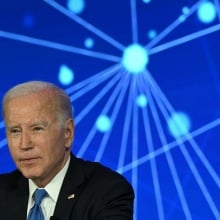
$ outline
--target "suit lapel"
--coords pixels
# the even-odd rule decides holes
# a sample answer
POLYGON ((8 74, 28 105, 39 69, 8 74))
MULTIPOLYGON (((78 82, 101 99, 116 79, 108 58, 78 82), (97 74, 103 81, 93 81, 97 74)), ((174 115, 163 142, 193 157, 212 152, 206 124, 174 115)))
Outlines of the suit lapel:
POLYGON ((67 220, 71 214, 73 207, 76 203, 78 197, 80 193, 80 186, 84 181, 83 167, 82 166, 78 159, 71 155, 71 158, 69 167, 59 194, 58 200, 55 208, 54 215, 57 219, 67 220))

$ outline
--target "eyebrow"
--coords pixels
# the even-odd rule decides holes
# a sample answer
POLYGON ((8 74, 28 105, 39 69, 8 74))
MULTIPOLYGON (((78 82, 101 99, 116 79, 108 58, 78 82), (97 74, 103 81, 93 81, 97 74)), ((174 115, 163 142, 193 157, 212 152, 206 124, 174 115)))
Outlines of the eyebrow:
MULTIPOLYGON (((38 121, 40 122, 35 122, 30 125, 29 127, 33 127, 37 126, 42 125, 45 127, 47 127, 53 122, 50 123, 46 121, 38 121)), ((17 124, 13 125, 7 125, 6 128, 9 129, 19 127, 21 126, 17 124)))
POLYGON ((39 125, 44 125, 42 126, 46 127, 50 124, 46 121, 39 121, 41 122, 36 122, 30 125, 30 127, 38 126, 39 125))

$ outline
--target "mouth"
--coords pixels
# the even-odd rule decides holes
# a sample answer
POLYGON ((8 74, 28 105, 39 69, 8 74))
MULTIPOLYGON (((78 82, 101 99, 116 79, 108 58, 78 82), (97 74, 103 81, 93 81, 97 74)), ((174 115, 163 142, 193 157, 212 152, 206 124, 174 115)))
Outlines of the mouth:
POLYGON ((35 158, 28 158, 22 159, 20 160, 22 164, 26 164, 27 165, 35 163, 40 159, 37 157, 33 157, 35 158))

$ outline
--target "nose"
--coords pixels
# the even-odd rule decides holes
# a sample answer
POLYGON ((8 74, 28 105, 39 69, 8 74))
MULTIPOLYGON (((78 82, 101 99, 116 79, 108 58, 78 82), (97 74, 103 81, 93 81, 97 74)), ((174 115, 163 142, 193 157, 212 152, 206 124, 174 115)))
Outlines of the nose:
POLYGON ((23 150, 28 150, 32 148, 33 148, 33 147, 30 134, 28 134, 28 132, 23 131, 21 135, 20 148, 23 150))

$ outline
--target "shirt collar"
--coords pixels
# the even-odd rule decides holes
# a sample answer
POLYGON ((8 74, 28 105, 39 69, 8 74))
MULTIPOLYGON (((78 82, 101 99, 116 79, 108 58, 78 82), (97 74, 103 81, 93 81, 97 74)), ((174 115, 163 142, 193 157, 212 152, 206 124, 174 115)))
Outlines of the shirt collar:
MULTIPOLYGON (((59 194, 60 189, 69 165, 70 161, 70 156, 69 156, 67 161, 64 166, 56 175, 44 188, 47 192, 50 198, 55 202, 56 202, 59 194)), ((37 188, 39 188, 30 178, 29 181, 29 199, 31 199, 33 194, 37 188)))

